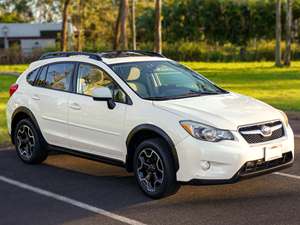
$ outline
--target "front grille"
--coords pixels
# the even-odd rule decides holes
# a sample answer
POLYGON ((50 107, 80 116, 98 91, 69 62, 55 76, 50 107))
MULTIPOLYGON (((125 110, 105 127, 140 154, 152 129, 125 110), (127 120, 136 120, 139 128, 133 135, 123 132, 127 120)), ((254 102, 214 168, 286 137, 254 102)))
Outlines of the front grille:
POLYGON ((252 144, 256 143, 260 143, 276 139, 280 138, 284 136, 284 130, 283 125, 281 121, 277 121, 273 122, 270 122, 262 124, 256 125, 251 125, 239 128, 239 132, 244 138, 248 143, 252 144), (267 136, 263 135, 262 130, 263 126, 266 126, 272 129, 272 134, 269 136, 267 136))
POLYGON ((269 161, 264 161, 264 159, 256 160, 254 161, 250 161, 244 164, 244 165, 240 171, 239 175, 242 176, 250 175, 259 172, 264 172, 264 170, 272 169, 272 168, 280 166, 288 163, 292 161, 293 157, 292 152, 287 152, 282 155, 282 158, 277 159, 269 161))

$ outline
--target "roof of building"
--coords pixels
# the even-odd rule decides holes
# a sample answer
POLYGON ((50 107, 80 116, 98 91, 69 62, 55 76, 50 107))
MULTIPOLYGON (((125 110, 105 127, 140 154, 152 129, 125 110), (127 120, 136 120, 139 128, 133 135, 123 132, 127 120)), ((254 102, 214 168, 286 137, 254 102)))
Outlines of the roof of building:
POLYGON ((7 36, 8 38, 13 37, 40 37, 40 32, 43 31, 60 31, 62 26, 62 23, 0 23, 0 38, 2 38, 6 35, 4 34, 5 28, 7 31, 7 36))

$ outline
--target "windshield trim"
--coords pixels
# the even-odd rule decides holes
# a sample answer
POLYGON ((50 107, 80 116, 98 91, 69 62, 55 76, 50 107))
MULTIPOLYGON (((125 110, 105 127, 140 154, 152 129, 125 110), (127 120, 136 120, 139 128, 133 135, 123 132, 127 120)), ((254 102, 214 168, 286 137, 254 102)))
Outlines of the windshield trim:
POLYGON ((130 90, 140 98, 144 100, 153 101, 164 101, 171 100, 188 98, 205 96, 212 95, 219 95, 223 94, 227 94, 231 93, 221 88, 205 77, 201 74, 175 61, 171 60, 154 60, 152 61, 145 61, 129 62, 125 62, 110 64, 108 66, 125 84, 126 86, 130 88, 130 90), (193 73, 194 73, 207 81, 212 85, 216 87, 216 88, 220 90, 220 93, 210 94, 192 93, 189 95, 183 95, 164 97, 143 97, 132 88, 125 80, 114 71, 113 67, 117 65, 128 64, 137 63, 141 63, 143 62, 168 62, 176 64, 188 70, 193 73))

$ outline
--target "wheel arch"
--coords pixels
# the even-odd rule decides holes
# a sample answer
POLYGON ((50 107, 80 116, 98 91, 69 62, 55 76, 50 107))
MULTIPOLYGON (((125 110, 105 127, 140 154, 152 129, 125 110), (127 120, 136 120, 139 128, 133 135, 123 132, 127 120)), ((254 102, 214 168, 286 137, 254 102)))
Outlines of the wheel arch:
MULTIPOLYGON (((14 134, 17 123, 19 121, 22 119, 28 118, 32 121, 36 128, 40 131, 40 128, 36 119, 32 111, 26 107, 22 106, 20 107, 19 107, 13 112, 11 122, 11 140, 14 145, 15 143, 14 138, 14 134)), ((46 143, 44 136, 43 138, 43 134, 42 136, 44 142, 45 141, 46 143)), ((42 134, 41 132, 40 133, 42 134)))
POLYGON ((133 157, 135 149, 139 143, 144 140, 150 138, 161 138, 169 145, 171 154, 173 158, 176 171, 178 171, 179 167, 179 162, 177 153, 174 142, 172 140, 167 133, 160 128, 154 125, 150 124, 141 124, 132 129, 128 136, 126 140, 127 153, 126 158, 126 167, 127 171, 132 172, 133 168, 133 157))

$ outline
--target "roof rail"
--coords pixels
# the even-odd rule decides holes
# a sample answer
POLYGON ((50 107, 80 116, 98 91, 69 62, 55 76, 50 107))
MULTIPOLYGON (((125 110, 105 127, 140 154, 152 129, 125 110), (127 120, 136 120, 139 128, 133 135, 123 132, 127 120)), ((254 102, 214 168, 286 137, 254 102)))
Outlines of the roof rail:
POLYGON ((154 56, 166 58, 165 57, 163 54, 155 52, 150 51, 138 50, 134 50, 131 52, 134 52, 149 56, 154 56))
POLYGON ((64 51, 52 52, 45 53, 38 59, 40 60, 53 58, 62 57, 66 57, 80 55, 88 56, 89 58, 97 60, 102 61, 102 58, 111 58, 120 57, 139 56, 149 56, 164 57, 162 54, 154 52, 149 51, 137 50, 122 50, 118 51, 106 51, 98 53, 80 52, 62 52, 64 51))
POLYGON ((164 57, 162 54, 154 52, 141 50, 118 50, 116 51, 106 51, 98 53, 99 55, 100 56, 104 58, 124 57, 131 56, 149 56, 164 57))
POLYGON ((138 53, 142 55, 151 56, 155 56, 164 58, 166 57, 162 54, 157 52, 148 51, 140 50, 128 50, 128 52, 138 53))
POLYGON ((102 59, 100 55, 96 53, 80 52, 50 52, 42 55, 39 59, 40 60, 52 58, 63 57, 67 57, 72 56, 79 55, 90 56, 88 57, 97 60, 102 61, 102 59))

